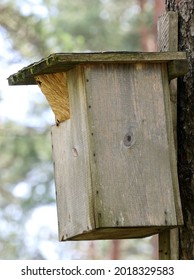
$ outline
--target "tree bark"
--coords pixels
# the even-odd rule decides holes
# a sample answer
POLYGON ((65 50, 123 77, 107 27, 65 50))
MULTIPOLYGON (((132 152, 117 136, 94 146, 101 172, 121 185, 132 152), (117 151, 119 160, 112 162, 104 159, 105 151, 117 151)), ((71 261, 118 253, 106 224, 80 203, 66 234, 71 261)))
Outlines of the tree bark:
POLYGON ((182 78, 178 80, 178 99, 177 126, 178 148, 178 169, 179 181, 182 205, 184 221, 184 225, 180 230, 180 247, 179 253, 180 259, 187 260, 194 260, 194 64, 193 60, 194 52, 194 1, 192 0, 182 1, 166 0, 166 10, 177 10, 179 15, 179 40, 178 45, 179 51, 187 51, 189 66, 189 72, 182 78))
POLYGON ((120 240, 112 240, 111 256, 110 257, 111 260, 119 260, 120 258, 120 240))
MULTIPOLYGON (((149 34, 148 27, 146 25, 142 25, 141 23, 140 34, 140 45, 142 50, 144 51, 148 51, 148 38, 149 34)), ((145 11, 146 0, 139 0, 139 4, 141 12, 142 17, 145 11)))

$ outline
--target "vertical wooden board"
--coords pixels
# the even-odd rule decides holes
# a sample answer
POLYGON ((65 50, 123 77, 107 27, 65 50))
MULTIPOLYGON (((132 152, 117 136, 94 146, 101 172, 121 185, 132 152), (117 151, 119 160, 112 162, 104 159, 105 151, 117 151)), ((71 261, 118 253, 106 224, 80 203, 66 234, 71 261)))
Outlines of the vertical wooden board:
MULTIPOLYGON (((161 16, 158 21, 158 51, 178 51, 178 12, 168 11, 161 16)), ((169 231, 165 231, 159 234, 159 259, 179 259, 179 228, 174 229, 169 231), (169 250, 165 250, 167 243, 169 250)), ((168 104, 166 112, 169 117, 169 121, 172 120, 173 124, 173 130, 175 146, 175 151, 177 146, 177 79, 173 79, 170 83, 170 88, 167 80, 166 67, 163 70, 163 75, 164 91, 166 98, 168 104), (171 105, 168 101, 170 96, 171 105), (172 116, 169 116, 170 111, 172 112, 172 116), (169 106, 171 106, 171 110, 169 110, 169 106)), ((180 195, 179 191, 177 170, 177 161, 176 156, 173 156, 173 152, 171 158, 172 162, 171 165, 174 183, 174 190, 175 204, 177 216, 177 224, 183 224, 183 219, 181 211, 180 195)), ((173 136, 169 128, 169 141, 172 142, 173 136)))
POLYGON ((167 127, 168 134, 168 138, 170 150, 170 162, 172 174, 173 186, 174 198, 176 211, 177 221, 177 225, 183 225, 183 219, 181 203, 180 196, 179 186, 178 182, 177 161, 175 146, 174 141, 174 135, 173 124, 174 118, 173 120, 172 114, 173 110, 171 110, 170 93, 170 91, 168 79, 167 70, 165 65, 162 65, 162 75, 164 92, 164 96, 166 107, 165 106, 166 111, 167 127))
POLYGON ((69 148, 71 145, 70 122, 68 119, 66 122, 62 123, 59 127, 53 126, 51 130, 52 147, 54 168, 55 182, 56 196, 57 206, 58 226, 58 230, 59 240, 62 241, 67 237, 66 234, 68 234, 66 227, 71 221, 71 216, 69 206, 71 207, 71 185, 69 185, 69 170, 71 165, 71 161, 67 165, 69 153, 69 148))
POLYGON ((85 74, 89 121, 90 128, 92 172, 93 175, 92 180, 95 185, 95 198, 97 211, 96 216, 100 227, 115 226, 148 226, 157 225, 161 226, 176 225, 176 220, 169 155, 170 152, 168 143, 161 72, 161 68, 159 64, 108 64, 91 66, 85 66, 85 74))
POLYGON ((162 260, 169 260, 170 258, 171 253, 170 250, 171 252, 170 244, 169 239, 170 241, 170 230, 165 230, 167 231, 163 231, 160 235, 159 233, 159 242, 161 246, 160 245, 159 252, 159 259, 162 260))
POLYGON ((67 81, 68 79, 68 87, 70 102, 71 119, 63 123, 58 127, 54 126, 52 132, 53 158, 55 166, 55 179, 57 195, 57 201, 59 225, 59 237, 61 241, 83 232, 88 231, 94 228, 93 210, 91 188, 91 176, 90 172, 87 124, 85 102, 85 92, 83 82, 82 84, 81 72, 76 70, 69 71, 67 81))
POLYGON ((177 51, 178 49, 178 13, 173 11, 168 11, 160 16, 158 20, 158 51, 164 51, 162 52, 169 51, 177 51))

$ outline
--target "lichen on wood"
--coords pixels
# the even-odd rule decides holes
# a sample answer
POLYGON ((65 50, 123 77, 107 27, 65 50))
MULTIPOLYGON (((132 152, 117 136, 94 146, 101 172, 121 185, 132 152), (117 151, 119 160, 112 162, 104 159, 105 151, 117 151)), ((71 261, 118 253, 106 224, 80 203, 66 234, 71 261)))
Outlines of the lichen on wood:
POLYGON ((47 99, 51 108, 55 115, 57 125, 61 122, 62 122, 70 118, 69 105, 69 99, 66 80, 66 73, 62 72, 61 73, 49 74, 39 75, 35 76, 35 78, 36 82, 47 99))
POLYGON ((47 57, 26 67, 25 67, 9 77, 8 79, 9 85, 25 85, 36 84, 34 77, 37 75, 56 73, 61 72, 65 72, 73 68, 77 65, 85 63, 137 63, 135 62, 150 63, 157 62, 157 63, 173 61, 174 60, 178 60, 182 61, 186 60, 186 54, 183 52, 135 52, 119 51, 121 52, 102 52, 80 53, 58 53, 52 54, 47 57))

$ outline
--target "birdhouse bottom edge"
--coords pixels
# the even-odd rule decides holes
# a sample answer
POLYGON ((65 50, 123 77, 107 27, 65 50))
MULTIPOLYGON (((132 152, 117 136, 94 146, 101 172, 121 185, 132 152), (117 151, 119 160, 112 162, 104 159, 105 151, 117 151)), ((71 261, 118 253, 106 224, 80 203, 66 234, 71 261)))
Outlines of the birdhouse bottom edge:
POLYGON ((58 239, 60 240, 58 241, 73 241, 102 240, 123 239, 128 239, 143 238, 151 236, 162 232, 163 231, 175 228, 177 228, 177 226, 168 226, 170 227, 164 226, 148 226, 146 227, 120 227, 114 228, 110 227, 94 229, 89 231, 85 231, 82 233, 72 236, 62 235, 62 237, 58 239))

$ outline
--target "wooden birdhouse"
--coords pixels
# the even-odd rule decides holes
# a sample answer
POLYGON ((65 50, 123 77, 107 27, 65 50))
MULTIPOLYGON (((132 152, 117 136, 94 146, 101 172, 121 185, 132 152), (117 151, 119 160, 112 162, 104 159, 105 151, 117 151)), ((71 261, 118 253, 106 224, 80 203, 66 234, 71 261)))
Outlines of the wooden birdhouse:
POLYGON ((104 52, 97 53, 64 53, 54 54, 21 70, 8 78, 10 85, 22 85, 37 84, 45 95, 56 117, 56 122, 51 131, 58 214, 59 236, 60 241, 69 240, 115 239, 144 237, 158 233, 165 229, 177 227, 183 223, 176 166, 176 158, 173 135, 173 131, 169 89, 169 80, 185 72, 184 65, 186 54, 178 52, 156 53, 104 52))

